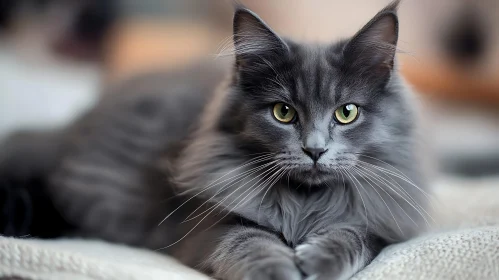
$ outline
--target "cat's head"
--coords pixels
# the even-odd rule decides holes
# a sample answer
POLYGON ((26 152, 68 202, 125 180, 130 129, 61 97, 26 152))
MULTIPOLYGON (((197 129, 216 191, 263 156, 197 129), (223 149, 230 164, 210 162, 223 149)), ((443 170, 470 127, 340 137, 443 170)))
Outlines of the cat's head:
POLYGON ((411 111, 397 73, 395 58, 398 35, 397 0, 380 12, 350 39, 328 45, 299 44, 280 37, 253 12, 243 7, 237 8, 234 19, 235 68, 228 105, 221 115, 219 126, 221 130, 234 136, 239 147, 252 154, 269 155, 268 160, 289 171, 291 179, 309 184, 319 184, 336 179, 342 170, 358 165, 363 156, 387 159, 409 139, 412 124, 411 111))

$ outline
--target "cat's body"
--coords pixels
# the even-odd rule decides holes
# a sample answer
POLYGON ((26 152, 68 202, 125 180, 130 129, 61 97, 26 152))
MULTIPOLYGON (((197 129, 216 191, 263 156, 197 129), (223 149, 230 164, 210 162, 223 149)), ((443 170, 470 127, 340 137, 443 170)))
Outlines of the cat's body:
POLYGON ((129 84, 125 90, 134 93, 107 97, 92 111, 70 128, 61 132, 47 179, 48 190, 56 206, 67 220, 79 229, 79 233, 156 249, 160 248, 184 262, 221 279, 302 279, 305 275, 319 279, 345 279, 367 264, 385 245, 411 238, 425 224, 424 177, 420 174, 414 140, 414 119, 410 97, 393 66, 398 27, 395 2, 381 12, 352 39, 329 46, 308 46, 282 40, 251 12, 243 8, 237 9, 234 23, 236 58, 231 79, 215 90, 223 75, 210 65, 194 74, 189 72, 161 80, 161 90, 150 92, 151 82, 129 84), (339 121, 338 116, 347 117, 354 109, 359 111, 348 123, 339 121), (162 225, 156 225, 168 214, 162 225), (292 118, 284 118, 294 111, 292 118))
POLYGON ((150 231, 163 230, 166 226, 158 227, 159 222, 176 207, 175 197, 179 191, 175 190, 171 184, 172 175, 164 164, 172 165, 190 133, 194 131, 204 107, 227 72, 226 64, 209 61, 195 64, 175 72, 161 72, 146 74, 125 82, 105 93, 97 106, 82 116, 67 128, 51 131, 23 132, 11 137, 3 143, 0 158, 3 179, 8 178, 10 186, 24 184, 24 178, 44 178, 39 187, 48 192, 57 209, 65 209, 60 213, 70 224, 78 227, 75 233, 71 227, 64 234, 83 235, 158 249, 169 244, 164 236, 155 241, 144 239, 150 231))

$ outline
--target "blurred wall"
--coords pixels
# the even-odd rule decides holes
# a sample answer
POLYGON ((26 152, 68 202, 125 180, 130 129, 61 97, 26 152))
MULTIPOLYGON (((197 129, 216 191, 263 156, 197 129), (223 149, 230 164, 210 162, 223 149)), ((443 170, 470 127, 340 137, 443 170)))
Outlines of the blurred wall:
MULTIPOLYGON (((306 1, 294 0, 276 0, 272 1, 260 0, 247 0, 242 2, 257 12, 273 27, 280 32, 296 39, 311 41, 328 42, 335 39, 351 36, 391 0, 352 0, 348 1, 334 0, 310 0, 306 1)), ((403 0, 399 11, 400 25, 400 35, 399 48, 413 57, 430 56, 435 59, 442 55, 445 50, 440 49, 441 38, 447 30, 466 17, 462 12, 472 8, 476 10, 480 19, 483 23, 491 40, 489 45, 494 47, 489 50, 483 60, 484 66, 491 71, 499 70, 499 0, 438 0, 403 0)))

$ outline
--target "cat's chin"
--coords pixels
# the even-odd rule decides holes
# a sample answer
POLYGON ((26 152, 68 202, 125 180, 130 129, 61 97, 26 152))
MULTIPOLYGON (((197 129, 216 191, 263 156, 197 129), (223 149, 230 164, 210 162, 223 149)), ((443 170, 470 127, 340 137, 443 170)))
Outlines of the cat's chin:
POLYGON ((322 165, 309 165, 311 166, 303 167, 299 168, 293 172, 293 177, 295 180, 311 186, 320 186, 328 184, 330 182, 336 182, 340 177, 341 179, 341 174, 337 171, 333 169, 327 168, 322 165))

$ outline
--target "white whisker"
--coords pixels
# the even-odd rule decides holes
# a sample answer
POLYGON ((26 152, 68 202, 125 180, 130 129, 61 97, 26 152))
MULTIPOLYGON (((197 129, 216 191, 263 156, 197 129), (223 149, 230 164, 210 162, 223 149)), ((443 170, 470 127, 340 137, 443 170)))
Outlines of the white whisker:
MULTIPOLYGON (((252 189, 252 191, 238 202, 233 208, 229 211, 221 218, 208 228, 206 230, 210 229, 221 221, 236 209, 240 206, 241 202, 245 201, 249 195, 259 188, 255 188, 253 187, 257 184, 255 183, 253 186, 248 189, 248 190, 252 189)), ((264 188, 260 189, 251 199, 252 199, 256 197, 264 188)), ((276 176, 274 175, 281 171, 277 171, 276 173, 272 174, 269 178, 276 176)), ((265 185, 268 180, 267 178, 263 183, 265 185)), ((233 201, 234 202, 237 198, 233 201)), ((226 210, 228 207, 227 205, 226 210)), ((244 204, 245 203, 241 204, 244 205, 244 204)))
MULTIPOLYGON (((371 183, 367 179, 365 180, 378 195, 387 208, 389 212, 397 226, 402 235, 404 235, 404 233, 401 228, 389 206, 388 205, 381 195, 371 183)), ((353 170, 357 172, 360 176, 362 174, 358 172, 360 170, 354 167, 353 167, 353 170)), ((403 209, 402 210, 405 214, 405 212, 403 209)), ((409 217, 411 220, 413 219, 409 217)))
MULTIPOLYGON (((357 190, 361 199, 365 212, 366 220, 366 232, 368 231, 369 223, 368 215, 367 212, 367 208, 364 200, 361 193, 360 194, 360 190, 357 186, 354 181, 351 183, 354 183, 354 186, 357 190)), ((342 169, 342 173, 345 172, 345 176, 351 178, 348 173, 348 171, 344 168, 340 168, 341 171, 342 169)))
MULTIPOLYGON (((247 174, 229 182, 222 187, 213 195, 208 199, 207 199, 190 214, 187 216, 183 222, 191 221, 190 217, 201 208, 205 205, 211 201, 218 195, 232 186, 237 183, 242 181, 257 172, 275 163, 277 161, 273 161, 264 165, 253 168, 247 171, 251 171, 249 172, 244 172, 243 174, 247 173, 247 174)), ((193 218, 195 218, 199 216, 198 214, 197 216, 193 218)), ((200 215, 204 213, 203 211, 200 215)), ((244 183, 243 186, 245 185, 244 183)))
MULTIPOLYGON (((414 208, 424 220, 427 225, 429 225, 429 223, 426 217, 423 213, 423 212, 427 215, 433 220, 434 220, 429 213, 426 212, 423 207, 419 205, 416 201, 416 200, 412 199, 413 201, 416 205, 412 203, 406 198, 401 194, 394 189, 398 187, 394 185, 394 184, 390 182, 383 177, 378 174, 374 173, 365 167, 361 167, 363 168, 368 172, 369 172, 373 175, 373 179, 376 179, 378 182, 388 184, 384 186, 388 188, 392 191, 405 201, 408 205, 414 208)), ((398 189, 403 191, 403 188, 399 185, 398 189)), ((411 197, 408 193, 405 194, 410 196, 411 197)))
MULTIPOLYGON (((228 175, 249 165, 257 163, 260 160, 266 159, 266 157, 271 157, 271 155, 263 155, 258 157, 257 157, 250 160, 243 164, 243 165, 231 170, 212 182, 195 195, 191 197, 184 202, 175 209, 162 220, 158 225, 159 226, 172 215, 182 207, 190 201, 199 195, 215 186, 214 184, 218 182, 218 180, 219 180, 228 175)), ((227 180, 222 181, 223 182, 227 180)))
MULTIPOLYGON (((273 170, 275 170, 276 166, 275 166, 267 170, 253 178, 249 181, 237 187, 234 191, 227 195, 220 201, 216 203, 196 216, 192 217, 190 216, 194 213, 192 213, 181 223, 184 223, 195 219, 214 208, 216 208, 220 206, 227 200, 235 193, 241 189, 243 187, 254 180, 261 176, 265 176, 273 170)), ((236 199, 243 195, 252 188, 250 187, 241 194, 228 205, 230 206, 236 199)), ((211 201, 212 201, 216 194, 202 204, 202 206, 211 201)), ((260 170, 266 167, 267 166, 263 166, 260 170)), ((194 211, 197 211, 200 207, 194 211)), ((259 182, 258 180, 257 183, 259 182)))

